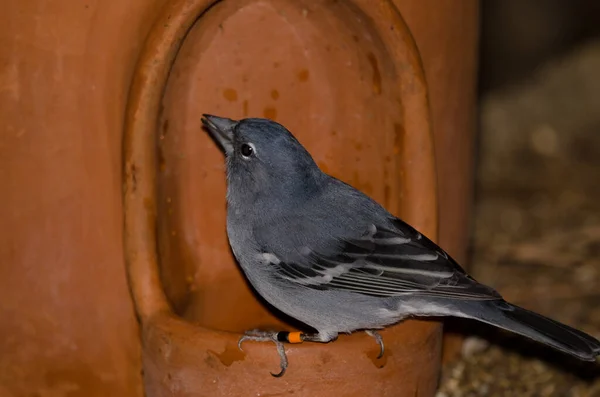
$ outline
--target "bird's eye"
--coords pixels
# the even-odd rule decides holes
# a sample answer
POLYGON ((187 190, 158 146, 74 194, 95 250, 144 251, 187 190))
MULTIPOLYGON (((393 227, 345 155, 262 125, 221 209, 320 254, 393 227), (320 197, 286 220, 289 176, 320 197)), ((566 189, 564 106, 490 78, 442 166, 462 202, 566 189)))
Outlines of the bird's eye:
POLYGON ((249 158, 250 157, 255 153, 254 147, 251 144, 245 143, 241 145, 240 150, 241 153, 243 157, 249 158))

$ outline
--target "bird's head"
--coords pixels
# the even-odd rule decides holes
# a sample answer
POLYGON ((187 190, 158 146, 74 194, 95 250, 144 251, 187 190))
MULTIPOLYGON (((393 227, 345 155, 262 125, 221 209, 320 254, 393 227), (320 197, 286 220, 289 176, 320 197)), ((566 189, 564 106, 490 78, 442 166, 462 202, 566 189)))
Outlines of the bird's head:
POLYGON ((280 203, 282 198, 289 203, 316 188, 321 172, 308 152, 300 143, 285 127, 271 120, 256 118, 246 118, 239 121, 205 114, 202 121, 215 141, 219 143, 226 155, 228 186, 228 202, 242 200, 249 203, 254 203, 265 196, 276 197, 280 203))

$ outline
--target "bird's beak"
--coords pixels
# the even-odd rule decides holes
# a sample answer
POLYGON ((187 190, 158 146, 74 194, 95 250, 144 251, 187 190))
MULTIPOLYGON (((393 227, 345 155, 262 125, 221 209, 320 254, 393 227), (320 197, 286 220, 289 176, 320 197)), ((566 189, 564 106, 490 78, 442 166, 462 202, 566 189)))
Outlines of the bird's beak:
POLYGON ((237 121, 227 118, 218 117, 213 115, 203 114, 202 123, 206 127, 210 134, 221 146, 227 156, 233 152, 233 129, 237 123, 237 121))

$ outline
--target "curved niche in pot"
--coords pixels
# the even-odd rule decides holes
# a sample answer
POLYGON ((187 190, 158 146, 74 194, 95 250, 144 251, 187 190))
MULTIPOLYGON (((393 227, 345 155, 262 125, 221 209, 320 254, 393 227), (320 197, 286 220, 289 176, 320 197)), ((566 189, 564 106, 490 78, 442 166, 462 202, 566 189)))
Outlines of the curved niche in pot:
POLYGON ((143 361, 147 396, 221 395, 372 396, 432 396, 439 372, 441 325, 426 321, 407 321, 382 331, 387 353, 378 360, 378 345, 363 333, 342 336, 334 343, 287 346, 290 367, 282 378, 271 378, 269 371, 278 371, 279 359, 273 344, 247 342, 242 353, 236 346, 242 331, 257 328, 292 329, 293 325, 271 312, 251 291, 230 252, 226 234, 225 179, 223 155, 201 127, 200 114, 210 113, 233 118, 266 117, 282 123, 307 147, 323 170, 357 187, 434 239, 437 219, 434 162, 426 89, 419 55, 407 27, 391 1, 271 0, 228 0, 222 1, 174 0, 164 10, 149 37, 134 76, 125 131, 125 204, 126 250, 130 283, 143 331, 143 361))

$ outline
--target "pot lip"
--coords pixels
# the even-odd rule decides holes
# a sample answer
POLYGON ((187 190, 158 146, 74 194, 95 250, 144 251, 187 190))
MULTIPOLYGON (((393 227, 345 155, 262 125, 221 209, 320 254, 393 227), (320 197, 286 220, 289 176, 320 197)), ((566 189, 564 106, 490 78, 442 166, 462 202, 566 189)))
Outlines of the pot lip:
POLYGON ((162 96, 170 70, 180 46, 197 17, 214 4, 216 0, 173 0, 166 3, 151 29, 142 49, 132 77, 128 100, 123 133, 123 173, 124 249, 128 281, 137 314, 142 323, 148 322, 149 318, 158 313, 172 312, 161 284, 158 267, 156 231, 157 198, 156 179, 156 156, 154 148, 156 129, 162 96))
MULTIPOLYGON (((124 127, 123 150, 123 172, 124 248, 129 285, 137 313, 144 328, 159 324, 166 314, 170 318, 187 324, 194 329, 233 339, 238 333, 212 329, 194 324, 176 315, 167 300, 159 275, 156 232, 157 204, 155 142, 160 105, 170 70, 180 46, 198 17, 217 1, 211 0, 174 0, 167 3, 151 29, 141 53, 132 78, 124 127)), ((356 4, 373 20, 385 20, 391 23, 391 29, 378 29, 382 39, 394 64, 403 64, 403 68, 397 68, 398 90, 401 94, 401 110, 404 114, 404 129, 413 131, 405 139, 400 168, 413 171, 404 174, 405 186, 401 211, 405 220, 435 240, 437 236, 437 183, 432 132, 425 76, 419 53, 410 31, 395 5, 389 0, 378 2, 379 6, 374 8, 370 0, 355 0, 356 4)))
MULTIPOLYGON (((193 340, 197 343, 185 343, 187 349, 203 352, 208 348, 219 350, 231 346, 237 347, 240 336, 239 332, 213 329, 187 321, 171 312, 167 311, 157 313, 142 324, 142 332, 145 340, 156 334, 166 336, 168 340, 163 337, 159 338, 161 342, 172 344, 173 340, 193 340)), ((329 349, 333 346, 335 351, 369 351, 378 352, 379 346, 370 335, 360 331, 349 334, 342 334, 332 343, 308 343, 292 344, 293 349, 286 349, 289 353, 293 350, 295 355, 302 354, 307 354, 317 349, 321 352, 325 349, 329 349)), ((441 332, 441 328, 436 320, 430 319, 405 319, 402 324, 414 326, 418 323, 425 340, 429 339, 436 334, 441 332)), ((272 343, 253 342, 248 342, 243 344, 243 351, 248 352, 259 350, 271 350, 275 347, 272 343)), ((387 344, 392 344, 399 339, 403 339, 399 333, 393 331, 394 326, 379 330, 387 344)))

